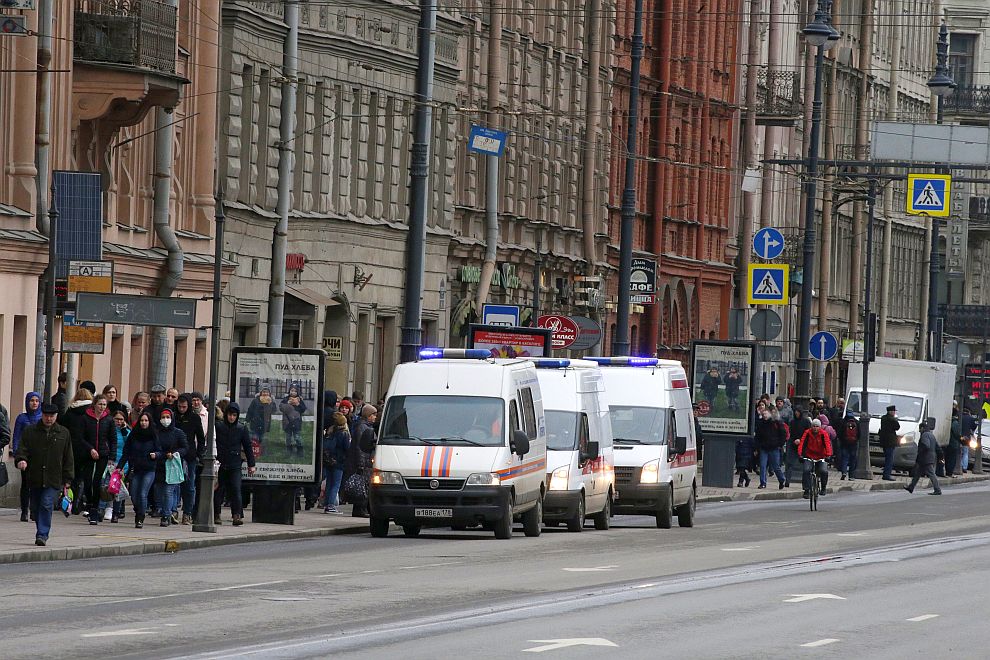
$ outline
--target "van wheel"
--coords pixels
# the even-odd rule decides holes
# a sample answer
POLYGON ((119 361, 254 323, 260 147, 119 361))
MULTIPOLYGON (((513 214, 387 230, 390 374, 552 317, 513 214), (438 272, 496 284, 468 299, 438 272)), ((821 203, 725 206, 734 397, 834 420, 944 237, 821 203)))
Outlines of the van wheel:
POLYGON ((513 510, 512 497, 510 496, 507 500, 503 510, 503 514, 501 519, 494 522, 493 527, 496 539, 510 539, 512 535, 513 519, 512 508, 513 510))
POLYGON ((421 531, 421 526, 417 525, 403 525, 403 532, 406 537, 418 537, 421 531))
POLYGON ((389 520, 386 518, 371 517, 369 521, 370 529, 372 537, 379 538, 383 538, 388 536, 389 528, 389 520))
POLYGON ((693 527, 696 508, 696 494, 693 486, 687 502, 679 507, 677 511, 679 526, 687 528, 693 527))
POLYGON ((594 524, 596 530, 608 530, 610 527, 610 523, 612 500, 611 495, 608 495, 603 510, 593 516, 594 524))
POLYGON ((582 495, 579 500, 577 508, 574 516, 566 521, 568 531, 573 532, 581 532, 584 526, 584 522, 586 515, 585 497, 582 495))
POLYGON ((522 515, 522 519, 525 535, 528 537, 536 537, 540 536, 543 516, 543 512, 542 493, 538 497, 537 504, 522 515))
POLYGON ((657 528, 666 529, 670 529, 673 524, 673 497, 672 488, 667 488, 665 493, 661 493, 659 498, 658 509, 656 515, 656 524, 657 528))

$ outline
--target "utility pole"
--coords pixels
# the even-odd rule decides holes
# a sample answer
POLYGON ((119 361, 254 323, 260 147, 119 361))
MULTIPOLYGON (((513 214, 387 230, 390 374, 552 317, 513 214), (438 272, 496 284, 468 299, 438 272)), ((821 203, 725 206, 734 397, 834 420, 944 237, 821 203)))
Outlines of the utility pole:
MULTIPOLYGON (((934 216, 930 218, 931 228, 931 238, 929 264, 928 323, 927 360, 941 362, 942 348, 941 344, 942 338, 941 330, 938 326, 938 285, 940 266, 939 247, 940 220, 934 216)), ((937 62, 934 74, 927 84, 929 88, 937 98, 936 124, 941 125, 944 117, 943 98, 955 88, 956 84, 949 75, 948 62, 948 30, 944 21, 940 27, 937 45, 937 62)), ((943 165, 936 168, 938 174, 949 174, 949 168, 943 165)), ((950 200, 944 200, 947 205, 950 200)))
MULTIPOLYGON (((35 137, 36 195, 36 230, 49 238, 50 257, 53 252, 55 232, 49 223, 48 200, 50 173, 52 76, 50 71, 51 65, 54 22, 54 0, 39 0, 37 7, 38 32, 37 37, 37 73, 35 137)), ((52 395, 50 391, 53 347, 49 350, 54 341, 52 331, 55 321, 50 317, 51 303, 47 303, 48 280, 42 278, 39 282, 39 294, 38 317, 36 327, 36 345, 45 349, 35 351, 35 389, 42 393, 42 402, 47 402, 52 395), (45 309, 49 311, 42 316, 45 309)), ((49 263, 53 264, 55 259, 50 259, 49 263)))
POLYGON ((400 362, 409 362, 417 360, 422 336, 422 300, 425 260, 425 241, 428 200, 430 146, 435 48, 436 0, 420 0, 420 19, 418 27, 418 60, 416 80, 414 131, 411 159, 409 234, 407 242, 405 299, 400 354, 400 362))
MULTIPOLYGON (((498 209, 499 205, 499 155, 488 155, 485 160, 486 164, 486 200, 485 251, 476 299, 476 307, 480 311, 489 297, 491 281, 496 270, 499 229, 498 209)), ((503 27, 502 10, 498 0, 490 0, 488 47, 487 96, 487 116, 488 128, 498 129, 500 123, 497 109, 499 105, 501 82, 501 44, 503 27)))
MULTIPOLYGON (((750 8, 747 41, 746 75, 743 152, 741 160, 744 164, 746 171, 755 170, 757 166, 757 138, 756 109, 758 86, 759 40, 759 29, 761 13, 761 0, 750 0, 750 8)), ((749 307, 746 286, 746 279, 751 259, 751 246, 753 231, 757 213, 756 189, 746 190, 744 186, 742 215, 739 231, 739 284, 737 288, 737 308, 745 312, 749 307)), ((764 168, 761 175, 765 178, 769 176, 768 168, 764 168)), ((739 330, 740 336, 745 336, 745 330, 739 330)))
POLYGON ((43 402, 48 400, 52 393, 52 380, 54 361, 54 336, 56 303, 55 288, 57 265, 56 238, 59 215, 56 205, 55 187, 53 182, 51 190, 51 199, 48 209, 48 225, 49 229, 48 246, 48 267, 46 283, 46 294, 45 299, 47 308, 45 323, 46 341, 44 346, 45 350, 45 364, 43 402))
POLYGON ((627 356, 630 352, 630 342, 629 325, 631 294, 630 290, 634 224, 636 212, 636 187, 635 174, 641 58, 643 51, 643 0, 635 0, 634 32, 632 41, 629 103, 626 154, 625 159, 625 185, 621 201, 620 260, 618 300, 615 336, 613 340, 613 354, 617 356, 627 356))
POLYGON ((280 114, 277 208, 278 219, 274 231, 272 251, 267 340, 267 347, 282 347, 285 291, 287 241, 291 203, 294 162, 293 143, 295 129, 299 19, 298 0, 284 0, 284 20, 288 29, 284 43, 280 114))
POLYGON ((223 192, 217 196, 215 216, 214 263, 209 387, 208 398, 203 404, 208 409, 205 465, 204 465, 197 484, 199 499, 193 531, 215 533, 213 505, 213 495, 216 479, 214 474, 215 434, 216 419, 215 408, 217 401, 219 362, 219 350, 221 326, 221 292, 222 260, 225 224, 225 217, 223 205, 223 192))
MULTIPOLYGON (((872 317, 872 289, 874 230, 875 211, 877 198, 877 184, 876 171, 870 170, 869 189, 867 200, 866 257, 865 290, 863 324, 864 332, 862 374, 861 413, 869 420, 869 365, 873 358, 873 351, 876 347, 875 340, 876 324, 872 317)), ((858 479, 872 480, 873 476, 870 462, 868 434, 865 441, 859 441, 857 448, 857 470, 853 476, 858 479)))
POLYGON ((538 228, 536 231, 536 250, 533 277, 533 297, 532 322, 533 327, 537 327, 540 314, 541 292, 542 264, 542 234, 538 228))

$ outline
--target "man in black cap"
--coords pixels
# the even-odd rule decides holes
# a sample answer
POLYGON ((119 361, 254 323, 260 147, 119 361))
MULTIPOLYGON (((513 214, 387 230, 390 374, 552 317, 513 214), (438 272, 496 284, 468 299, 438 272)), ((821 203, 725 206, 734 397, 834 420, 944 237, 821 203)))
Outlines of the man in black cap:
POLYGON ((24 431, 16 455, 16 467, 20 470, 29 487, 31 511, 36 521, 36 545, 45 547, 51 528, 53 507, 59 492, 70 485, 74 478, 74 464, 71 439, 68 429, 56 423, 59 410, 54 403, 45 403, 42 407, 42 417, 38 423, 30 426, 24 431))
POLYGON ((924 476, 928 477, 933 488, 932 495, 941 495, 942 491, 935 472, 935 465, 941 461, 943 452, 927 423, 922 423, 920 427, 921 435, 918 445, 918 451, 910 485, 904 487, 909 493, 913 492, 919 481, 924 476))
POLYGON ((898 441, 898 436, 897 431, 901 428, 897 418, 895 405, 889 405, 886 409, 886 414, 881 417, 878 439, 884 453, 884 463, 882 479, 888 481, 894 481, 892 475, 894 451, 898 441))

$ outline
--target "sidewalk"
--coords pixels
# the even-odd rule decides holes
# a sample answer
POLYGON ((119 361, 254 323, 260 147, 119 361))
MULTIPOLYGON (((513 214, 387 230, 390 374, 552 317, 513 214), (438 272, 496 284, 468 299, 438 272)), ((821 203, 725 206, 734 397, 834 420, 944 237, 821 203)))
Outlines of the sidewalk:
MULTIPOLYGON (((751 475, 751 485, 747 488, 722 488, 703 486, 699 473, 698 503, 736 501, 802 499, 802 491, 800 480, 796 483, 792 482, 790 487, 782 490, 778 489, 778 483, 775 477, 768 475, 768 484, 766 489, 758 489, 759 477, 757 473, 751 475)), ((830 470, 826 494, 848 491, 868 492, 900 489, 909 484, 910 478, 903 475, 895 475, 895 481, 882 481, 880 472, 874 472, 874 480, 852 480, 840 481, 840 473, 830 470)), ((990 473, 986 472, 982 474, 967 473, 952 479, 940 477, 939 481, 943 488, 959 484, 990 480, 990 473)), ((917 487, 925 489, 929 488, 927 479, 923 479, 917 487)))
POLYGON ((81 516, 66 517, 61 513, 55 512, 48 546, 40 547, 34 545, 35 523, 20 522, 20 511, 13 509, 0 509, 0 564, 150 554, 250 542, 304 539, 343 534, 369 532, 367 520, 349 516, 350 507, 344 507, 348 514, 324 514, 320 508, 295 514, 295 525, 257 524, 250 522, 250 508, 246 513, 244 526, 234 528, 231 524, 229 511, 224 512, 223 525, 217 528, 217 533, 193 532, 191 526, 175 525, 165 528, 159 527, 159 519, 147 519, 143 529, 135 529, 133 509, 128 505, 125 519, 116 524, 105 522, 93 527, 81 516))

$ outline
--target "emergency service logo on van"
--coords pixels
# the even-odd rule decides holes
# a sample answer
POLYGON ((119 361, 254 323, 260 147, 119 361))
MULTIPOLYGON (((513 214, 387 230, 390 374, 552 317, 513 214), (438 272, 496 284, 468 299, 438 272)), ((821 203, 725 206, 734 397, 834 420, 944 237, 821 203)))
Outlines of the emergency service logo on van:
POLYGON ((544 315, 539 317, 538 322, 538 327, 551 330, 551 336, 552 348, 557 349, 567 348, 576 342, 580 333, 580 328, 570 317, 559 315, 544 315))

